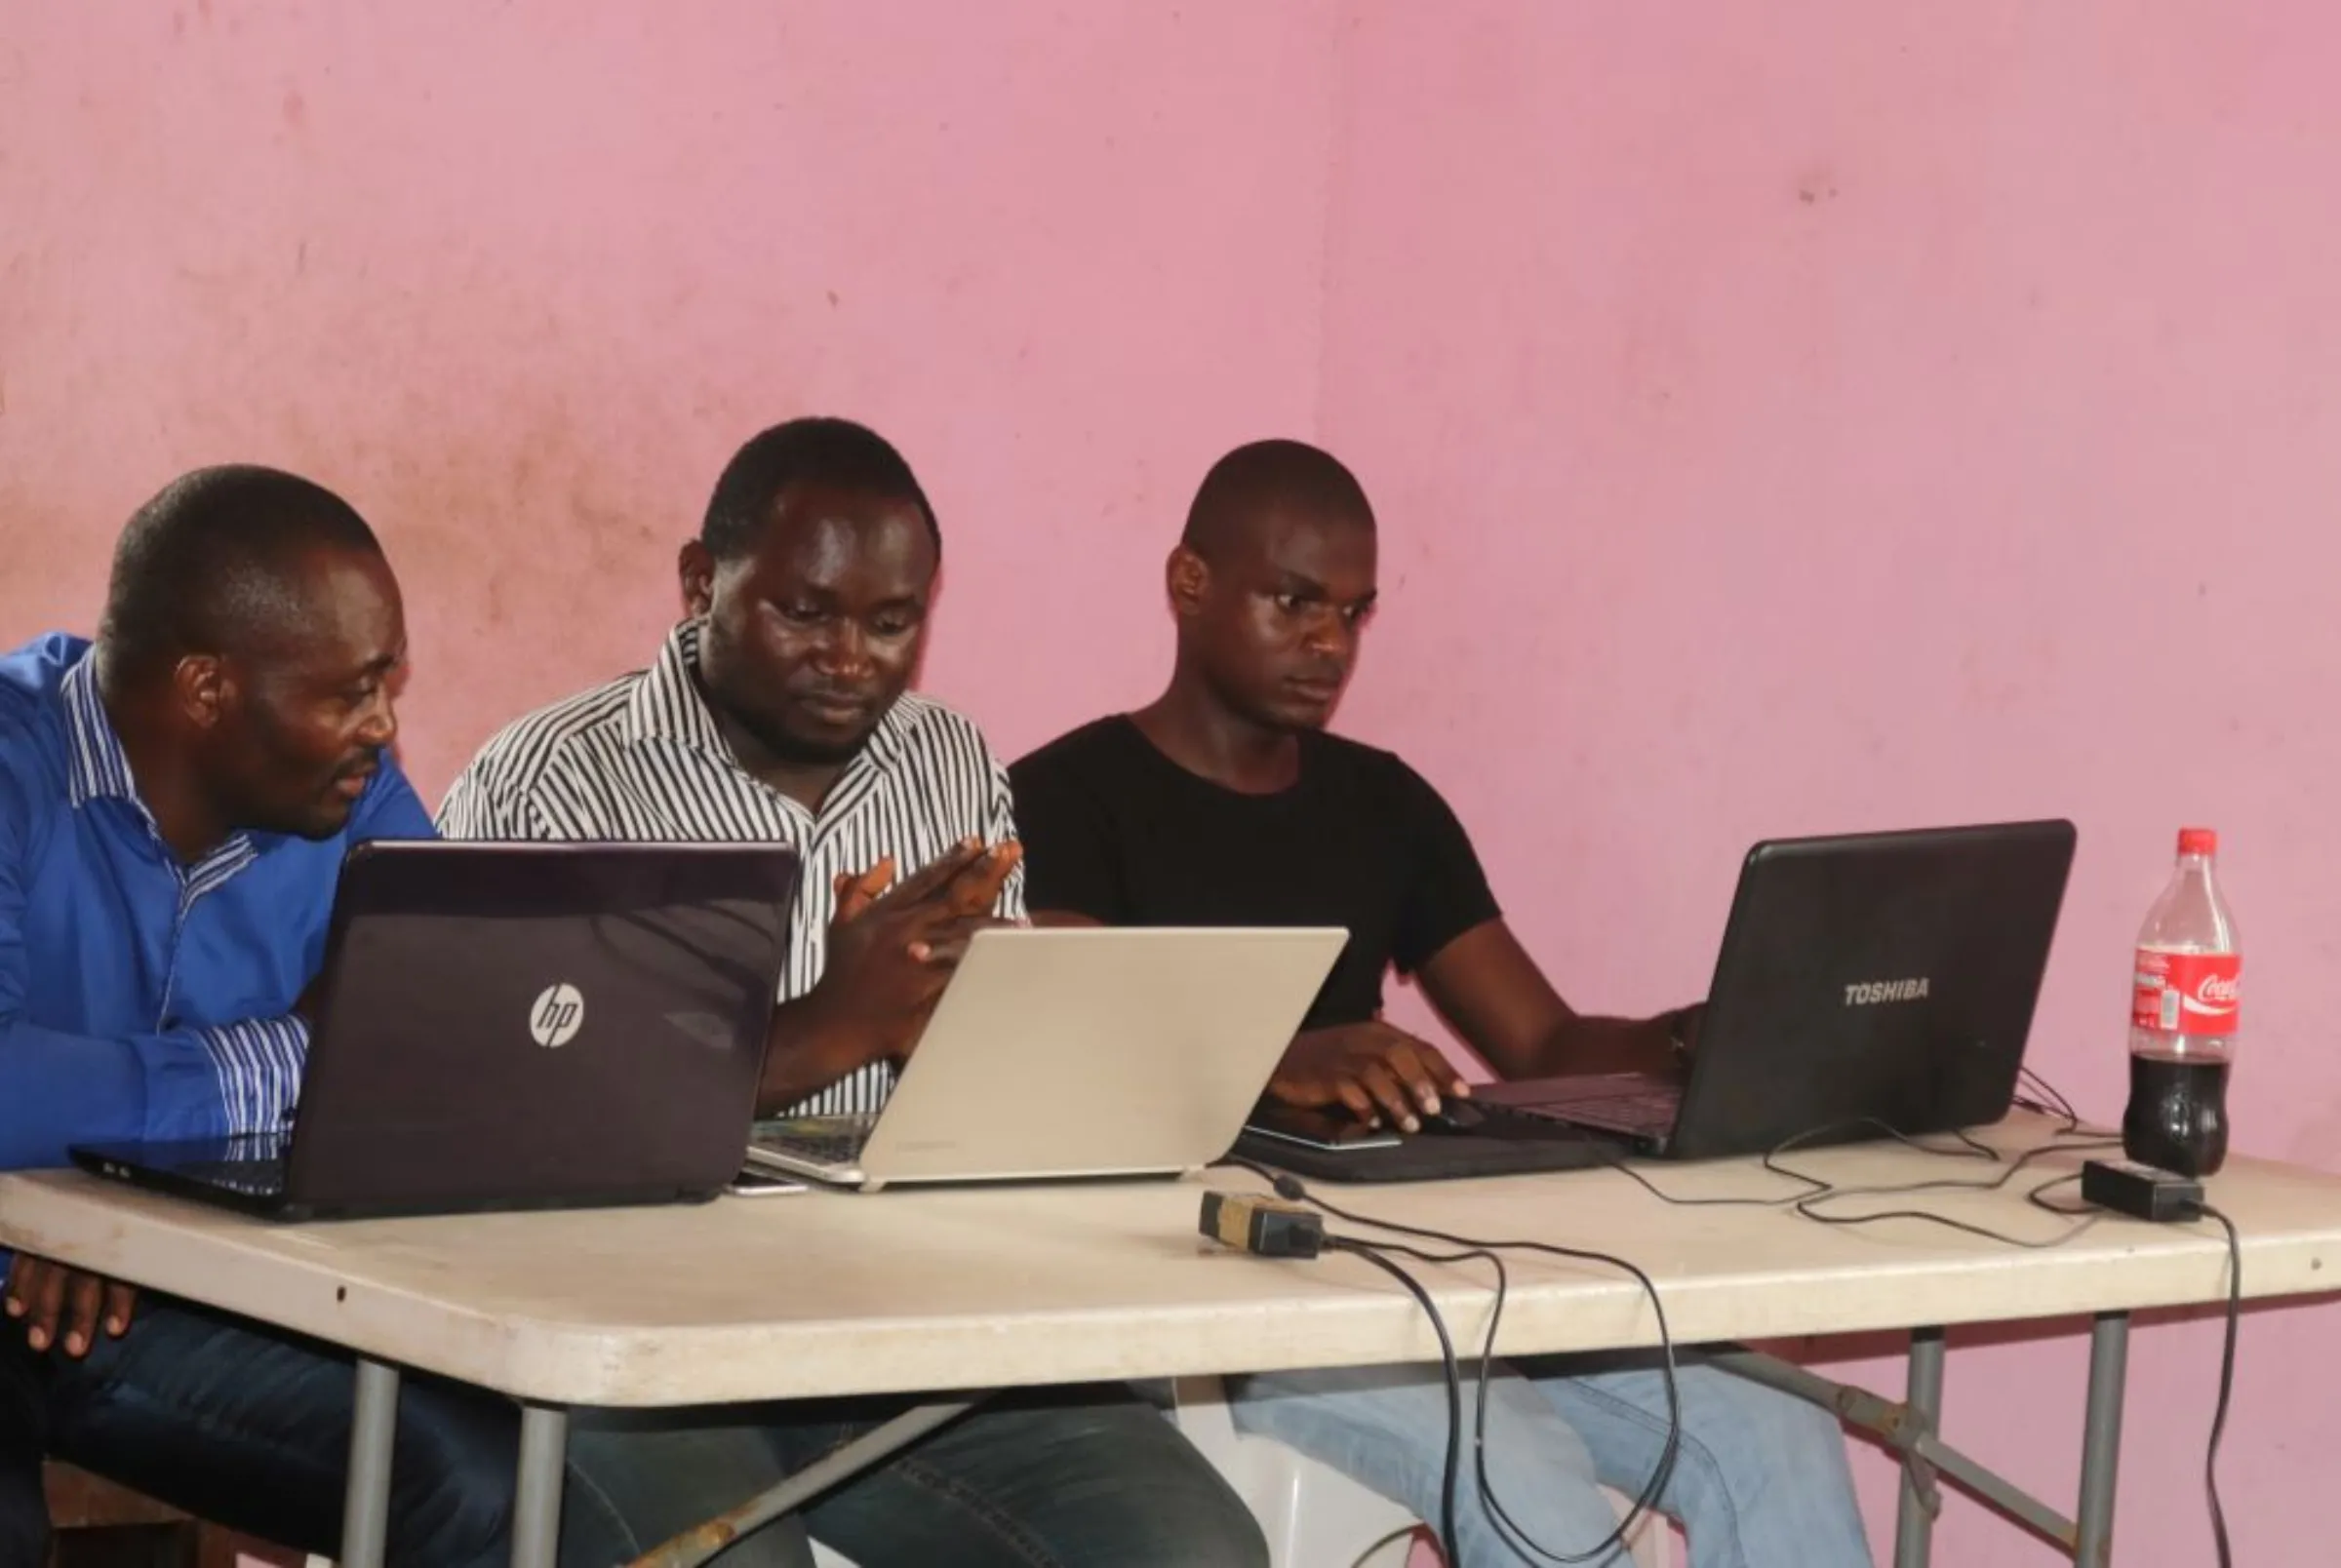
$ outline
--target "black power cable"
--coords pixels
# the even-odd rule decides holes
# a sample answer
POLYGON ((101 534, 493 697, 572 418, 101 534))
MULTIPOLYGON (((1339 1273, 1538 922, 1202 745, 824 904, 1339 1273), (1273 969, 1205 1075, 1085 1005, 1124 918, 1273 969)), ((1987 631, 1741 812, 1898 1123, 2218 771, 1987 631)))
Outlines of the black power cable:
MULTIPOLYGON (((1286 1200, 1307 1203, 1331 1217, 1368 1228, 1438 1241, 1460 1250, 1435 1255, 1402 1245, 1328 1236, 1327 1246, 1365 1258, 1401 1281, 1423 1309, 1440 1340, 1448 1393, 1449 1431, 1443 1492, 1442 1543, 1451 1564, 1460 1561, 1455 1545, 1461 1418, 1461 1374, 1447 1325, 1421 1282, 1380 1253, 1395 1253, 1433 1263, 1487 1261, 1496 1270, 1496 1293, 1482 1352, 1474 1436, 1475 1473, 1484 1505, 1502 1535, 1522 1553, 1568 1564, 1590 1562, 1618 1547, 1664 1494, 1680 1452, 1682 1422, 1675 1351, 1656 1285, 1641 1268, 1613 1255, 1539 1242, 1480 1239, 1372 1219, 1319 1199, 1296 1178, 1242 1158, 1225 1161, 1253 1172, 1286 1200), (1584 1554, 1558 1553, 1535 1542, 1501 1506, 1487 1471, 1487 1387, 1508 1283, 1500 1251, 1528 1251, 1612 1267, 1631 1274, 1648 1296, 1659 1329, 1669 1415, 1668 1438, 1652 1476, 1610 1536, 1584 1554)), ((2070 1099, 2027 1066, 2015 1106, 2061 1120, 2047 1141, 2009 1159, 1963 1131, 1953 1132, 1961 1148, 1928 1145, 1870 1117, 1860 1123, 1919 1153, 1946 1158, 1980 1159, 2004 1166, 1996 1176, 1982 1182, 1951 1179, 1867 1187, 1842 1186, 1781 1163, 1785 1154, 1854 1124, 1816 1128, 1784 1141, 1763 1156, 1764 1169, 1801 1185, 1796 1193, 1759 1196, 1681 1196, 1667 1193, 1626 1162, 1622 1149, 1609 1165, 1669 1205, 1786 1208, 1819 1224, 1857 1226, 1901 1219, 1935 1224, 2011 1246, 2037 1250, 2062 1246, 2098 1223, 2106 1212, 2091 1205, 2069 1207, 2048 1200, 2050 1192, 2081 1180, 2079 1173, 2056 1174, 2024 1194, 2030 1206, 2079 1222, 2052 1238, 2015 1237, 1946 1215, 1906 1207, 1850 1215, 1820 1212, 1813 1206, 1847 1198, 2002 1190, 2037 1160, 2053 1154, 2099 1152, 2122 1147, 2114 1130, 2086 1125, 2070 1099)), ((2205 1202, 2201 1213, 2224 1229, 2229 1252, 2229 1286, 2218 1395, 2203 1470, 2218 1562, 2231 1568, 2230 1544, 2217 1485, 2216 1463, 2231 1399, 2242 1298, 2240 1234, 2231 1219, 2205 1202)))
POLYGON ((2216 1463, 2231 1397, 2242 1303, 2242 1263, 2240 1234, 2230 1217, 2206 1202, 2201 1206, 2203 1216, 2216 1222, 2224 1231, 2229 1250, 2229 1285, 2218 1394, 2205 1459, 2205 1483, 2218 1561, 2222 1568, 2230 1568, 2231 1556, 2229 1539, 2217 1486, 2216 1463))
POLYGON ((1442 1515, 1439 1527, 1442 1548, 1449 1565, 1463 1562, 1457 1545, 1456 1527, 1461 1422, 1460 1373, 1450 1335, 1443 1316, 1425 1287, 1408 1271, 1387 1259, 1376 1245, 1329 1235, 1324 1243, 1326 1250, 1351 1253, 1394 1277, 1415 1300, 1434 1328, 1440 1344, 1448 1404, 1448 1425, 1442 1492, 1442 1515))
MULTIPOLYGON (((1455 1255, 1439 1257, 1390 1243, 1363 1243, 1339 1237, 1340 1250, 1399 1252, 1429 1262, 1448 1262, 1478 1258, 1497 1264, 1498 1291, 1483 1353, 1480 1395, 1475 1427, 1475 1478, 1490 1517, 1516 1549, 1561 1564, 1593 1562, 1620 1547, 1642 1520, 1656 1510, 1680 1457, 1683 1424, 1676 1351, 1657 1285, 1640 1266, 1614 1255, 1537 1241, 1476 1238, 1375 1219, 1337 1206, 1311 1193, 1297 1178, 1239 1158, 1228 1161, 1267 1180, 1279 1197, 1310 1205, 1332 1218, 1375 1230, 1436 1241, 1459 1249, 1455 1255), (1668 1434, 1653 1472, 1609 1535, 1583 1553, 1561 1552, 1534 1541, 1502 1506, 1493 1489, 1486 1465, 1487 1382, 1507 1278, 1495 1254, 1506 1251, 1531 1252, 1613 1268, 1634 1277, 1650 1303, 1659 1334, 1662 1371, 1668 1409, 1668 1434)), ((1450 1337, 1426 1292, 1385 1258, 1376 1264, 1406 1281, 1432 1320, 1441 1342, 1449 1379, 1450 1463, 1457 1447, 1460 1420, 1460 1377, 1454 1363, 1450 1337)), ((1450 1481, 1443 1496, 1451 1516, 1455 1487, 1450 1481)))

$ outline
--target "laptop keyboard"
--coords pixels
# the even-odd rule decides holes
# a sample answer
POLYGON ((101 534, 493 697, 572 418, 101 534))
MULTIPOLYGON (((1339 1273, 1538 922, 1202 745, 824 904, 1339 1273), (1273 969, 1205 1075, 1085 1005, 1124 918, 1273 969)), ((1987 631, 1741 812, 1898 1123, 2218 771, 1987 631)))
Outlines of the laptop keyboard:
POLYGON ((818 1165, 847 1166, 857 1162, 876 1119, 874 1113, 846 1115, 789 1117, 756 1123, 752 1141, 758 1147, 818 1165))
POLYGON ((1578 1123, 1634 1134, 1665 1134, 1673 1128, 1681 1109, 1680 1093, 1661 1089, 1641 1089, 1613 1095, 1565 1101, 1546 1106, 1521 1108, 1578 1123))

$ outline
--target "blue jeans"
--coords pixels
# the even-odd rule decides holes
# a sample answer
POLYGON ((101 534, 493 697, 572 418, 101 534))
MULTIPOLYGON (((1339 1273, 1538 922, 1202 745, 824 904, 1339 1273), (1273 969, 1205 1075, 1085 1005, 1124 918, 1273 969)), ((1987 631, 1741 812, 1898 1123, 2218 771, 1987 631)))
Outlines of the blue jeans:
MULTIPOLYGON (((1677 1352, 1684 1431, 1676 1467, 1657 1506, 1686 1529, 1691 1568, 1869 1568, 1873 1563, 1854 1497, 1842 1430, 1833 1414, 1677 1352)), ((1489 1381, 1487 1466, 1496 1500, 1533 1544, 1555 1553, 1584 1553, 1616 1528, 1617 1512, 1597 1485, 1637 1497, 1654 1472, 1668 1430, 1663 1380, 1654 1355, 1533 1358, 1497 1366, 1489 1381)), ((1435 1523, 1440 1515, 1448 1417, 1445 1378, 1439 1369, 1410 1366, 1266 1374, 1229 1380, 1232 1420, 1241 1431, 1276 1438, 1435 1523)), ((1490 1518, 1476 1482, 1471 1434, 1477 1400, 1467 1378, 1456 1528, 1463 1568, 1511 1568, 1545 1560, 1515 1547, 1490 1518)), ((1628 1560, 1613 1552, 1602 1568, 1628 1560)))
MULTIPOLYGON (((38 1568, 48 1528, 39 1473, 43 1457, 60 1458, 220 1523, 298 1550, 337 1552, 354 1394, 353 1361, 344 1353, 146 1295, 122 1340, 102 1336, 83 1360, 30 1352, 17 1323, 0 1330, 0 1568, 38 1568)), ((387 1559, 396 1568, 503 1568, 507 1561, 519 1415, 510 1401, 412 1374, 403 1381, 394 1451, 387 1559)), ((613 1433, 581 1416, 572 1445, 559 1558, 564 1568, 608 1568, 744 1499, 765 1483, 769 1463, 744 1464, 734 1435, 721 1426, 613 1433), (694 1489, 676 1496, 656 1486, 660 1475, 691 1475, 694 1489)), ((726 1568, 804 1568, 811 1558, 794 1521, 756 1536, 720 1560, 726 1568)))

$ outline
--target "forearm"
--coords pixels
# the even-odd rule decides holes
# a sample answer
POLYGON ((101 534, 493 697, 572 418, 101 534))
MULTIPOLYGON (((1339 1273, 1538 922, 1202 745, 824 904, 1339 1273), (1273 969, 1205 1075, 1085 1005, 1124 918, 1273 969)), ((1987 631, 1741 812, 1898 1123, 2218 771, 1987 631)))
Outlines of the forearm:
POLYGON ((816 993, 782 1004, 774 1011, 757 1101, 758 1117, 779 1116, 864 1066, 870 1058, 866 1037, 836 1020, 816 993))
POLYGON ((1581 1074, 1641 1073, 1669 1077, 1679 1076, 1685 1067, 1685 1054, 1672 1034, 1678 1014, 1670 1012, 1648 1019, 1574 1016, 1556 1026, 1540 1044, 1534 1069, 1523 1077, 1547 1077, 1581 1074))
POLYGON ((198 1139, 277 1129, 295 1105, 305 1061, 306 1030, 294 1019, 258 1019, 225 1026, 117 1039, 82 1036, 16 1021, 0 1026, 0 1169, 61 1166, 70 1144, 113 1140, 198 1139))
POLYGON ((66 1163, 66 1146, 84 1140, 136 1139, 142 1135, 146 1110, 145 1077, 136 1049, 127 1041, 88 1039, 19 1024, 0 1029, 0 1169, 47 1168, 66 1163))

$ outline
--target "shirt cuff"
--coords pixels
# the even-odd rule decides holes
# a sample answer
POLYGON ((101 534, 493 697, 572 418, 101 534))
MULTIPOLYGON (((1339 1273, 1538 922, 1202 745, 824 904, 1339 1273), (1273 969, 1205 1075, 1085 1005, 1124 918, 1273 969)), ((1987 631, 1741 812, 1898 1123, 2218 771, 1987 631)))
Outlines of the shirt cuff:
POLYGON ((298 1099, 309 1038, 308 1026, 295 1013, 273 1018, 245 1020, 196 1031, 215 1063, 229 1136, 281 1132, 288 1125, 298 1099))

